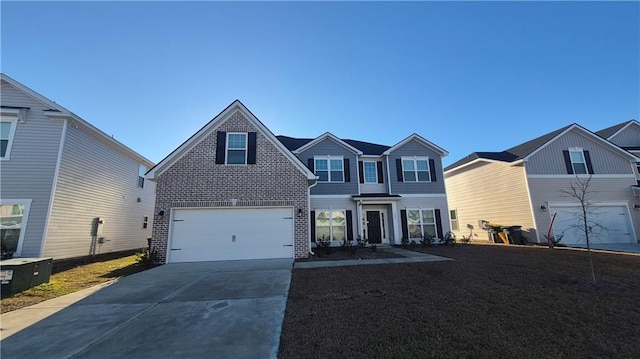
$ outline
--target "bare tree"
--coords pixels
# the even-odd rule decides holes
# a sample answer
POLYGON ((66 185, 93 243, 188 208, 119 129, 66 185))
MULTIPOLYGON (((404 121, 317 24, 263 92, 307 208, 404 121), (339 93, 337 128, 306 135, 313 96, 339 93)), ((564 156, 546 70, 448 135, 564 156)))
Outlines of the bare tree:
POLYGON ((586 242, 592 280, 595 284, 596 279, 593 261, 593 257, 591 251, 591 242, 594 229, 598 228, 602 228, 602 225, 592 219, 591 203, 588 198, 593 191, 589 190, 592 175, 585 179, 576 176, 576 180, 571 182, 568 190, 561 190, 561 192, 573 198, 577 199, 580 205, 580 212, 578 216, 578 223, 575 227, 576 230, 583 235, 586 242))

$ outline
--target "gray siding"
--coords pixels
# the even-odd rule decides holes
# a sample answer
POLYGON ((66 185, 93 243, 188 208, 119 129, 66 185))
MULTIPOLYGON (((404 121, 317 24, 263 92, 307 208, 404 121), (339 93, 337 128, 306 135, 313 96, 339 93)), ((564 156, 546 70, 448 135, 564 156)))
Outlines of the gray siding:
POLYGON ((445 186, 444 182, 442 162, 440 154, 429 148, 414 140, 407 143, 403 146, 392 152, 389 156, 389 173, 391 181, 391 192, 395 194, 432 194, 445 193, 445 186), (403 156, 427 156, 435 161, 436 177, 436 182, 398 182, 397 173, 396 159, 401 158, 403 156))
POLYGON ((631 163, 618 152, 578 130, 574 129, 554 141, 532 156, 527 163, 527 174, 567 174, 566 168, 562 151, 572 147, 581 147, 589 152, 595 174, 631 174, 631 163))
POLYGON ((0 103, 4 106, 29 107, 25 123, 17 123, 9 160, 1 160, 0 182, 2 186, 2 199, 32 199, 27 227, 23 229, 25 232, 22 252, 19 254, 23 257, 35 257, 40 256, 41 245, 46 221, 55 169, 63 125, 62 121, 52 121, 42 113, 47 107, 18 91, 9 84, 2 82, 0 103))
POLYGON ((100 217, 105 221, 101 237, 106 238, 104 244, 96 246, 95 253, 101 253, 146 247, 147 243, 146 238, 151 236, 155 196, 155 183, 145 180, 144 188, 137 187, 139 161, 116 150, 92 133, 71 123, 68 127, 50 221, 44 255, 56 258, 63 258, 90 255, 92 241, 91 230, 93 217, 100 217), (147 229, 142 228, 143 215, 150 217, 147 229))
POLYGON ((617 135, 611 138, 610 141, 620 146, 625 147, 633 147, 640 146, 640 126, 636 125, 637 124, 632 124, 623 131, 617 135))
POLYGON ((311 188, 311 195, 317 195, 340 194, 358 194, 358 185, 359 181, 357 171, 357 155, 330 139, 325 139, 314 146, 299 154, 298 156, 304 164, 307 164, 308 159, 318 155, 342 156, 346 159, 349 159, 350 175, 350 182, 338 183, 328 183, 320 182, 315 186, 311 188))

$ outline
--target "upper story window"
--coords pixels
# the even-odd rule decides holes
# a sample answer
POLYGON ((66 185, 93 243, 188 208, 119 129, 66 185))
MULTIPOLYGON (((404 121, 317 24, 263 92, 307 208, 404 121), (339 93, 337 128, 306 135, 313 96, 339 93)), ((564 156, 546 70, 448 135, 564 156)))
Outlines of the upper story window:
POLYGON ((145 166, 141 165, 139 165, 138 181, 137 186, 141 188, 143 188, 144 187, 145 177, 144 178, 146 171, 147 173, 147 169, 145 166))
POLYGON ((315 174, 319 177, 318 182, 345 182, 344 169, 344 161, 342 157, 316 156, 314 159, 315 174))
POLYGON ((377 162, 371 161, 364 161, 363 163, 364 179, 364 183, 378 183, 378 179, 377 162))
POLYGON ((403 182, 430 182, 430 176, 429 159, 426 157, 402 157, 402 166, 403 182))
POLYGON ((587 174, 587 168, 584 154, 582 149, 571 149, 569 151, 572 168, 574 174, 587 174))
POLYGON ((247 164, 247 133, 227 133, 227 139, 226 160, 226 164, 247 164))
POLYGON ((16 127, 17 120, 7 120, 3 118, 0 122, 0 159, 8 159, 10 154, 16 127))

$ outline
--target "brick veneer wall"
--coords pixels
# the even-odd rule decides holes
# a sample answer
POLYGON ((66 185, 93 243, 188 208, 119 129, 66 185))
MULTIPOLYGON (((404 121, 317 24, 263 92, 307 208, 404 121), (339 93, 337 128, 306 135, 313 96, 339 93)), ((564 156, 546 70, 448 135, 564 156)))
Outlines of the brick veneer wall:
POLYGON ((306 258, 308 254, 308 185, 306 176, 261 133, 239 110, 229 116, 218 128, 197 144, 186 154, 158 176, 156 192, 155 218, 153 224, 153 232, 152 247, 157 250, 159 263, 166 263, 169 222, 171 208, 182 207, 209 207, 214 208, 231 206, 231 199, 237 199, 237 206, 250 207, 283 206, 294 207, 294 248, 295 258, 306 258), (256 164, 243 166, 215 165, 216 131, 237 132, 257 132, 256 145, 256 164), (158 216, 159 211, 164 211, 164 216, 158 216), (298 209, 303 209, 299 217, 298 209))

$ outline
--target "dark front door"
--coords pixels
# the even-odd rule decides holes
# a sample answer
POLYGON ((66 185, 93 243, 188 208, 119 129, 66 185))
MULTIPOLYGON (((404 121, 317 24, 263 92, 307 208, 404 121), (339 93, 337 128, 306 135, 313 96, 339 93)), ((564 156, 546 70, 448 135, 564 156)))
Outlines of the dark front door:
POLYGON ((366 213, 368 242, 373 244, 382 243, 382 238, 380 218, 380 211, 367 211, 366 213))

